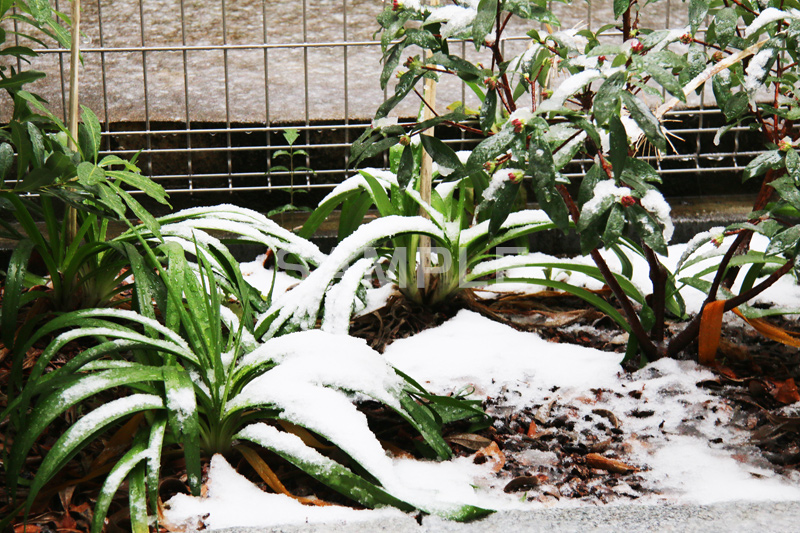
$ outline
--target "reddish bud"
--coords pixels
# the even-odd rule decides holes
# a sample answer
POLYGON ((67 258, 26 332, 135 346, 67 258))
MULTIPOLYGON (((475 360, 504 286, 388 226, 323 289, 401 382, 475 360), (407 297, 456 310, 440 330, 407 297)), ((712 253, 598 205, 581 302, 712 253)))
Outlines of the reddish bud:
POLYGON ((508 180, 515 184, 520 183, 524 177, 524 173, 521 171, 517 170, 515 171, 509 171, 508 174, 508 180))
POLYGON ((492 77, 488 77, 484 79, 484 83, 490 90, 494 90, 496 87, 497 80, 492 77))
POLYGON ((411 141, 409 136, 408 135, 404 135, 400 137, 399 144, 403 146, 407 146, 409 145, 411 141))
POLYGON ((724 57, 723 53, 720 51, 716 51, 712 56, 712 60, 716 63, 721 61, 724 57))
POLYGON ((691 34, 687 33, 681 36, 680 41, 683 44, 689 44, 693 42, 693 38, 691 34))
POLYGON ((632 196, 628 195, 620 198, 620 202, 623 207, 630 207, 636 204, 636 199, 632 196))
POLYGON ((598 64, 600 64, 604 63, 607 59, 608 58, 604 55, 602 55, 597 58, 598 64))
POLYGON ((637 39, 633 39, 631 43, 631 50, 635 53, 639 53, 643 51, 644 47, 642 43, 637 39))
POLYGON ((517 133, 523 132, 522 131, 525 125, 525 123, 519 119, 513 119, 512 123, 514 127, 514 132, 517 133))
POLYGON ((496 167, 496 163, 492 161, 488 161, 483 164, 484 169, 487 173, 491 173, 490 174, 494 172, 496 167))
POLYGON ((402 1, 400 0, 393 0, 392 9, 394 11, 396 11, 402 7, 402 1))

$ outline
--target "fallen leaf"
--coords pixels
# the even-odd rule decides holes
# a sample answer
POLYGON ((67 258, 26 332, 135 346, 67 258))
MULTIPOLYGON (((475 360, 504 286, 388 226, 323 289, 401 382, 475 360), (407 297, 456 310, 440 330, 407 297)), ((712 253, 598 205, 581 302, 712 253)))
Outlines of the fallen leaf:
POLYGON ((507 493, 527 491, 537 487, 538 486, 548 478, 545 475, 541 474, 537 476, 519 476, 513 479, 502 489, 507 493))
POLYGON ((536 435, 538 431, 538 428, 535 421, 531 420, 526 434, 528 437, 532 437, 536 435))
POLYGON ((585 456, 586 465, 591 468, 603 470, 614 473, 624 474, 637 471, 638 469, 621 461, 605 457, 596 453, 590 453, 585 456))
POLYGON ((764 336, 770 339, 781 343, 787 345, 795 347, 800 347, 800 341, 796 333, 785 330, 769 323, 763 319, 757 318, 747 319, 738 309, 734 309, 733 312, 742 318, 755 329, 764 336))
POLYGON ((800 401, 800 395, 796 384, 793 378, 790 378, 782 382, 772 381, 776 386, 775 390, 770 391, 775 400, 786 405, 800 401))
POLYGON ((591 413, 604 417, 608 419, 615 429, 618 429, 621 425, 619 420, 614 413, 606 409, 593 409, 591 413))
POLYGON ((457 434, 446 437, 446 440, 453 443, 458 444, 472 451, 478 451, 489 446, 494 443, 490 439, 474 434, 457 434))
POLYGON ((500 471, 505 464, 505 456, 498 446, 496 442, 491 442, 491 444, 476 452, 473 462, 476 464, 482 464, 488 461, 494 464, 492 466, 492 471, 496 473, 500 471))

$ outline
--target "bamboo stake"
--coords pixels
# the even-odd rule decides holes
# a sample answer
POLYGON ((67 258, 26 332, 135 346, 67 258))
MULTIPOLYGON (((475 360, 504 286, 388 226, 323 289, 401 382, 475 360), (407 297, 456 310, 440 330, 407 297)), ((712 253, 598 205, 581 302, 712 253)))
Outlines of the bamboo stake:
MULTIPOLYGON (((70 137, 68 141, 68 147, 72 150, 77 150, 78 148, 75 142, 78 138, 79 94, 80 29, 80 0, 71 0, 71 18, 72 22, 71 33, 70 68, 69 111, 68 116, 70 137)), ((74 208, 67 206, 65 217, 67 227, 67 238, 70 243, 75 239, 77 232, 77 212, 74 208)))
MULTIPOLYGON (((423 202, 431 204, 432 174, 432 157, 423 149, 420 171, 420 195, 423 202)), ((423 294, 431 290, 430 259, 431 249, 430 237, 423 235, 420 239, 419 251, 420 255, 420 272, 423 282, 423 294)), ((433 109, 435 109, 436 95, 436 81, 432 79, 426 79, 424 83, 423 98, 427 105, 423 104, 422 120, 426 121, 434 117, 433 109)), ((421 134, 434 136, 434 128, 430 128, 421 134)), ((439 6, 439 0, 429 0, 429 6, 439 6)), ((420 215, 429 219, 428 213, 420 207, 420 215)), ((431 58, 432 52, 428 49, 426 56, 431 58)))

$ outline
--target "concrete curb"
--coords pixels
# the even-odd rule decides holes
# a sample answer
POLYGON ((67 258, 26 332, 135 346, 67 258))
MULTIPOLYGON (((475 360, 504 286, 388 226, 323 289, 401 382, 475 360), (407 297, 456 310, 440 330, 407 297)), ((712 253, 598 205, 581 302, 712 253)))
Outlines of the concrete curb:
POLYGON ((465 524, 450 522, 431 516, 424 517, 420 526, 412 516, 359 522, 346 522, 275 526, 261 528, 239 527, 213 530, 218 533, 373 533, 380 532, 403 533, 578 533, 594 532, 611 533, 659 533, 664 532, 705 533, 766 532, 771 533, 796 532, 800 523, 800 502, 765 502, 743 501, 703 505, 668 504, 664 505, 612 505, 601 507, 546 509, 527 511, 501 511, 480 520, 465 524))

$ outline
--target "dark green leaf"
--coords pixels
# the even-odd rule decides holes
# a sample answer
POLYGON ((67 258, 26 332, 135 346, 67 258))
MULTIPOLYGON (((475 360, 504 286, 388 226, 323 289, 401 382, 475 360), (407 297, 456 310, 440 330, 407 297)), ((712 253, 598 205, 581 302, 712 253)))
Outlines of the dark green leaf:
POLYGON ((421 143, 426 151, 431 157, 434 162, 441 166, 455 171, 459 171, 463 169, 463 165, 454 151, 442 141, 431 135, 420 135, 421 143))
POLYGON ((601 181, 608 179, 599 163, 595 163, 589 170, 584 177, 581 182, 578 195, 578 206, 582 208, 584 204, 590 200, 594 195, 594 187, 601 181))
POLYGON ((46 76, 46 73, 30 70, 28 71, 24 71, 9 77, 0 80, 0 89, 13 90, 17 90, 25 84, 31 83, 46 76))
POLYGON ((402 155, 401 155, 397 173, 397 178, 400 189, 406 189, 411 182, 414 176, 414 159, 413 148, 410 144, 403 147, 402 155))
POLYGON ((702 24, 705 17, 708 12, 709 4, 704 0, 691 0, 689 7, 689 22, 691 27, 691 31, 693 35, 697 32, 697 30, 702 24))
POLYGON ((665 90, 683 102, 686 101, 682 86, 677 77, 673 75, 671 71, 666 69, 656 60, 648 56, 634 56, 634 62, 643 70, 650 75, 652 79, 662 86, 665 90))
POLYGON ((84 153, 84 157, 88 160, 96 161, 98 153, 100 149, 101 137, 101 126, 98 118, 91 109, 85 106, 81 106, 82 110, 81 119, 88 135, 81 147, 84 153))
POLYGON ((495 124, 497 108, 497 93, 493 90, 489 90, 485 96, 484 100, 483 100, 480 112, 480 125, 481 129, 484 133, 488 133, 495 124))
POLYGON ((625 227, 624 207, 620 203, 615 203, 610 210, 605 229, 603 233, 602 239, 606 248, 608 248, 617 243, 625 227))
POLYGON ((4 188, 6 177, 8 176, 13 164, 14 154, 14 150, 9 143, 5 143, 0 144, 0 188, 4 188))
POLYGON ((726 48, 735 34, 736 26, 739 18, 734 7, 725 7, 717 12, 714 19, 714 25, 717 45, 718 43, 721 48, 726 48))
POLYGON ((798 190, 797 183, 791 177, 785 176, 784 177, 774 180, 769 184, 778 192, 781 198, 800 211, 800 190, 798 190))
POLYGON ((399 64, 405 49, 405 42, 402 41, 392 46, 386 59, 380 76, 380 86, 382 90, 385 90, 388 82, 391 78, 395 70, 399 64))
POLYGON ((663 231, 660 225, 651 214, 639 205, 634 205, 627 208, 630 221, 637 235, 641 238, 644 243, 657 253, 666 256, 668 252, 666 242, 663 235, 663 231))
POLYGON ((593 108, 596 120, 599 125, 605 125, 613 114, 619 114, 619 102, 620 94, 625 84, 627 78, 625 72, 620 71, 615 73, 603 82, 595 96, 593 108))
MULTIPOLYGON (((707 63, 707 57, 702 47, 696 44, 692 44, 689 49, 688 54, 686 57, 687 65, 680 71, 679 78, 679 82, 684 86, 688 85, 693 79, 705 70, 707 63)), ((699 87, 696 92, 701 89, 699 87)))
POLYGON ((647 105, 641 99, 624 90, 621 94, 623 101, 631 116, 637 124, 642 130, 646 137, 655 147, 663 152, 667 149, 666 137, 664 135, 660 124, 647 105))
POLYGON ((513 208, 520 186, 519 182, 514 183, 510 180, 506 180, 498 189, 492 198, 487 201, 487 208, 491 210, 489 222, 488 237, 493 238, 498 232, 513 208))
POLYGON ((468 173, 474 173, 482 170, 485 162, 492 161, 498 156, 506 152, 510 144, 514 141, 515 137, 513 129, 506 127, 496 134, 486 138, 477 145, 473 150, 467 161, 466 168, 468 173))
MULTIPOLYGON (((610 154, 609 156, 613 172, 615 178, 618 179, 624 169, 626 161, 628 157, 628 140, 626 131, 620 119, 617 115, 612 115, 609 120, 610 140, 609 138, 610 148, 610 154)), ((626 91, 621 94, 627 94, 626 91)))
POLYGON ((176 437, 183 445, 189 485, 193 495, 200 496, 201 477, 199 424, 194 385, 187 371, 177 366, 165 366, 163 370, 167 412, 170 427, 176 437))
POLYGON ((788 228, 784 231, 780 232, 773 237, 770 242, 765 253, 769 255, 786 254, 793 256, 797 253, 798 243, 800 240, 800 225, 796 225, 788 228))
POLYGON ((494 25, 497 14, 497 4, 498 0, 480 0, 477 9, 477 14, 472 24, 472 37, 476 50, 479 50, 484 43, 487 35, 491 32, 494 25))
POLYGON ((625 11, 629 8, 631 0, 614 0, 613 2, 614 18, 617 19, 622 16, 625 11))
POLYGON ((748 110, 749 106, 749 97, 745 91, 739 91, 729 97, 722 107, 723 112, 727 120, 730 122, 738 118, 748 110))
POLYGON ((47 168, 36 168, 27 174, 21 182, 18 182, 14 190, 20 192, 29 192, 52 184, 58 177, 53 171, 47 168))
POLYGON ((783 153, 778 150, 773 150, 763 153, 754 158, 745 168, 743 174, 743 182, 753 177, 758 176, 766 172, 767 170, 779 168, 783 163, 783 153))
POLYGON ((538 130, 531 135, 530 142, 528 174, 532 175, 533 189, 539 204, 558 228, 566 232, 569 227, 569 213, 563 198, 556 187, 556 175, 552 153, 548 143, 544 139, 538 130))

